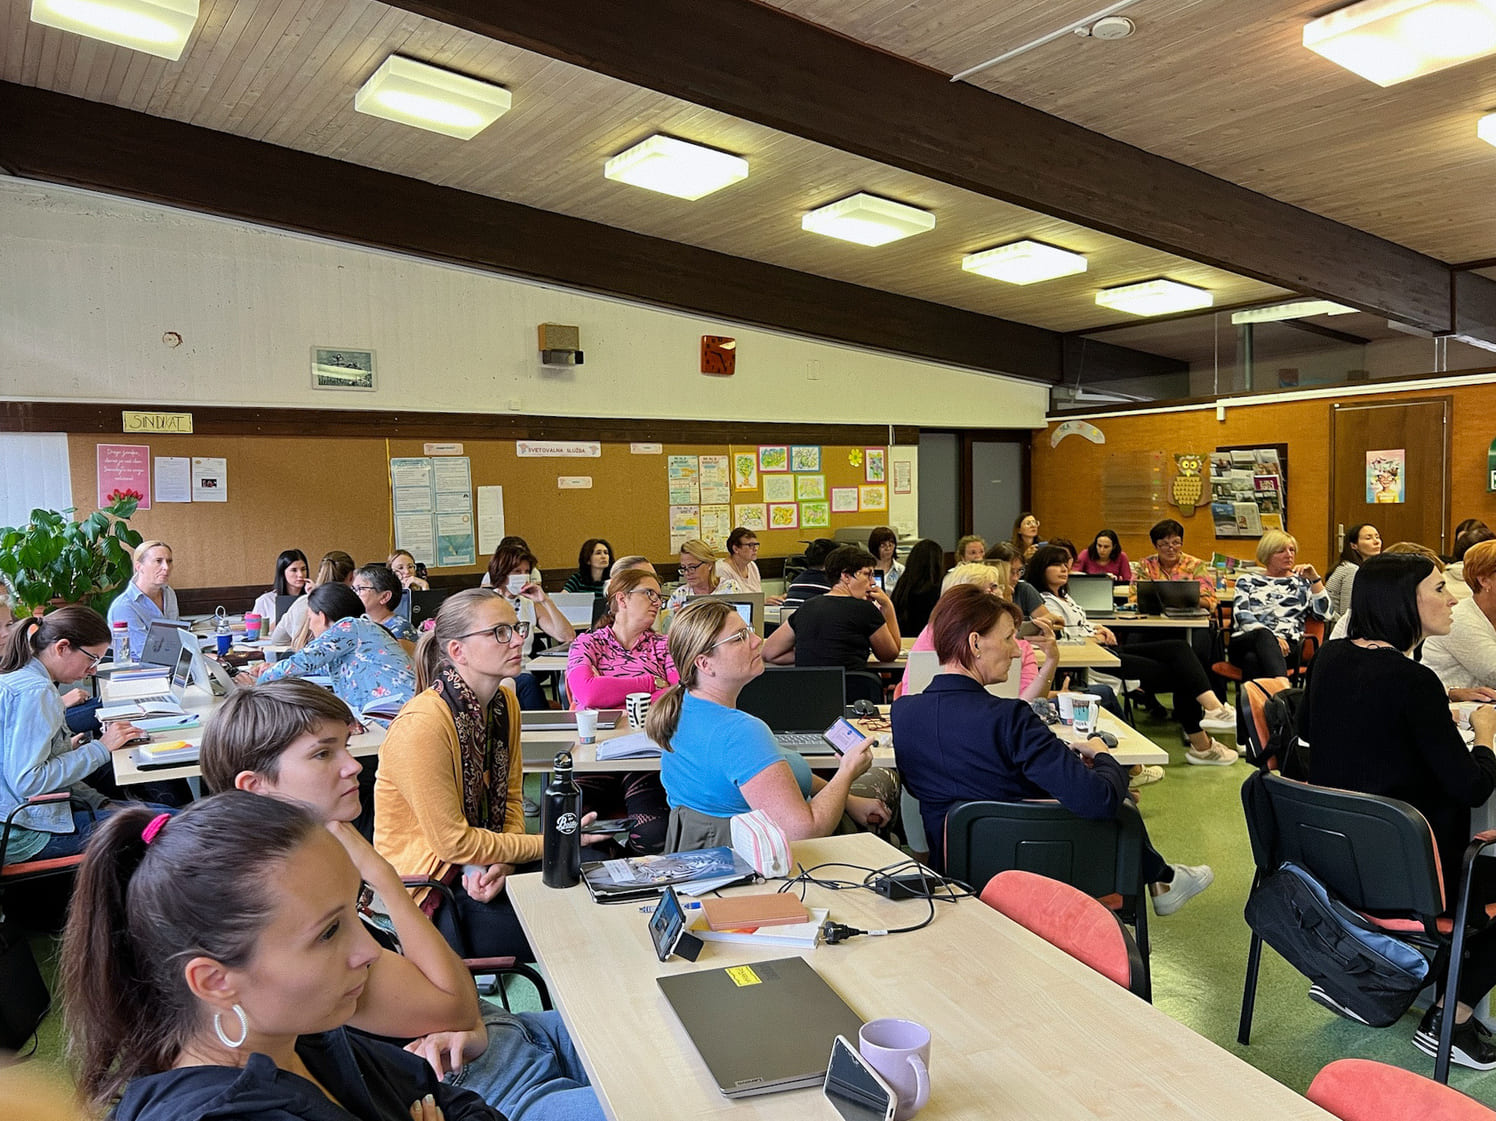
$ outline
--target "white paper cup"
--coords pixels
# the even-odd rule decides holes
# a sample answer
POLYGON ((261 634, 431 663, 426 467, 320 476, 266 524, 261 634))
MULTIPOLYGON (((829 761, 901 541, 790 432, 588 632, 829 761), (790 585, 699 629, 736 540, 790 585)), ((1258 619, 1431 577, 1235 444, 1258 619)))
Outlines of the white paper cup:
POLYGON ((644 692, 630 693, 625 698, 627 718, 631 728, 638 729, 643 729, 651 701, 651 694, 644 692))
POLYGON ((1074 694, 1073 703, 1074 726, 1077 733, 1085 737, 1097 730, 1101 705, 1101 697, 1090 694, 1074 694))
POLYGON ((588 744, 595 742, 598 724, 598 711, 591 709, 581 709, 576 712, 578 731, 578 738, 581 743, 588 744))
POLYGON ((1070 692, 1061 692, 1056 695, 1056 700, 1059 718, 1062 724, 1068 726, 1074 724, 1074 702, 1077 694, 1070 692))

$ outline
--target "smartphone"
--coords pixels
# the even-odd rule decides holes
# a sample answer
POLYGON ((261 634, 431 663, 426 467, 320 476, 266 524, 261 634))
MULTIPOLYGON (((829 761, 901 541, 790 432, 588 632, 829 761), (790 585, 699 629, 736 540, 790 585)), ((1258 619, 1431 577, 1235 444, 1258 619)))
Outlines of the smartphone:
POLYGON ((892 1121, 897 1104, 897 1098, 890 1086, 861 1056, 845 1037, 836 1036, 822 1091, 844 1121, 892 1121))
POLYGON ((1041 629, 1036 623, 1031 620, 1024 620, 1021 624, 1017 633, 1017 637, 1022 638, 1026 638, 1035 636, 1041 634, 1041 629))
POLYGON ((627 817, 598 820, 582 828, 582 832, 589 834, 612 834, 624 832, 632 828, 635 817, 627 817))
POLYGON ((869 737, 845 718, 840 718, 823 733, 823 738, 836 754, 843 755, 846 751, 856 747, 869 737))

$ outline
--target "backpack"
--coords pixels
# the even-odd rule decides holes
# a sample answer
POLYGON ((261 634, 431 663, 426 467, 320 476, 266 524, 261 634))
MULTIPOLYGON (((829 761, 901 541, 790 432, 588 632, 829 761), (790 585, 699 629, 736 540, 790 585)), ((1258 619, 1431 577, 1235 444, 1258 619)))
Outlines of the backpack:
POLYGON ((1416 948, 1382 931, 1333 896, 1308 871, 1286 861, 1251 892, 1243 913, 1252 930, 1313 983, 1309 995, 1327 1008, 1354 1021, 1378 1027, 1390 1025, 1404 1015, 1426 983, 1430 964, 1416 948))
POLYGON ((1246 711, 1239 712, 1239 741, 1247 746, 1247 760, 1260 768, 1280 770, 1286 777, 1308 779, 1308 748, 1299 743, 1299 730, 1305 723, 1304 703, 1306 694, 1305 687, 1290 685, 1287 678, 1277 677, 1244 681, 1239 690, 1246 711))

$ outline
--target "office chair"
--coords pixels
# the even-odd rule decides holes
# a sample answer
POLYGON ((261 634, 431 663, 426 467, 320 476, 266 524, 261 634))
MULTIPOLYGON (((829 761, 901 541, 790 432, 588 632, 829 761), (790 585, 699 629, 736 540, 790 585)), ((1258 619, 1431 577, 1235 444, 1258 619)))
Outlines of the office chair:
POLYGON ((1307 1098, 1343 1121, 1496 1121, 1496 1112, 1448 1086, 1402 1068, 1366 1059, 1350 1058, 1333 1061, 1322 1069, 1305 1092, 1307 1098))

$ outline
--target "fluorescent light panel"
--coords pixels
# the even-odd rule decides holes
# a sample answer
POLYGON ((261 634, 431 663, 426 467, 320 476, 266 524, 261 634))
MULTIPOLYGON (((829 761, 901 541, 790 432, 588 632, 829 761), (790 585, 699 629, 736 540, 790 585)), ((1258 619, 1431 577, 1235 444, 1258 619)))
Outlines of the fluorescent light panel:
POLYGON ((1099 290, 1094 300, 1098 305, 1140 316, 1160 315, 1208 307, 1213 304, 1213 294, 1207 290, 1166 279, 1156 279, 1144 282, 1099 290))
POLYGON ((199 0, 32 0, 31 20, 36 23, 175 61, 179 59, 198 18, 199 0))
POLYGON ((924 210, 865 193, 859 193, 807 213, 802 217, 802 229, 867 246, 878 246, 930 230, 936 225, 935 214, 924 210))
POLYGON ((1362 0, 1307 23, 1303 30, 1303 46, 1384 88, 1496 52, 1496 0, 1362 0))
POLYGON ((1496 147, 1496 113, 1484 115, 1479 121, 1477 127, 1477 134, 1480 139, 1496 147))
POLYGON ((1331 316, 1354 313, 1357 309, 1330 301, 1310 299, 1244 310, 1232 313, 1230 322, 1234 325, 1274 322, 1320 315, 1331 316))
POLYGON ((512 100, 509 91, 499 86, 396 55, 390 55, 355 94, 355 108, 358 112, 465 140, 477 135, 510 109, 512 100))
POLYGON ((1087 268, 1087 261, 1084 255, 1031 240, 1023 240, 965 256, 962 260, 962 268, 966 271, 1013 284, 1024 285, 1085 272, 1087 268))
POLYGON ((746 178, 749 172, 748 162, 743 158, 715 149, 657 133, 605 162, 605 178, 692 201, 746 178))

